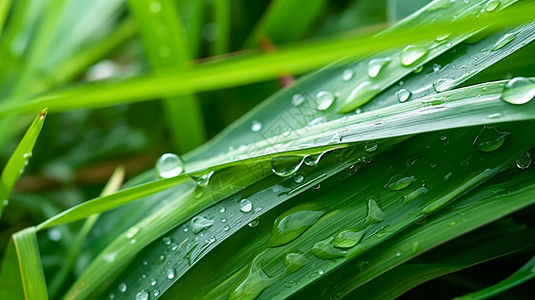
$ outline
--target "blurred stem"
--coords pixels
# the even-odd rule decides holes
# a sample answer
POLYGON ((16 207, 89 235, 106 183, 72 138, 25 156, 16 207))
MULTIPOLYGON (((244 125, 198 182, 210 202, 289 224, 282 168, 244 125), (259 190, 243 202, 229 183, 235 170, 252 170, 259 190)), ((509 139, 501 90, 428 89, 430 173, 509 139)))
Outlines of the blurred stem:
MULTIPOLYGON (((74 242, 70 248, 65 261, 58 272, 56 272, 49 286, 49 294, 50 298, 55 298, 72 268, 75 262, 78 257, 87 236, 100 216, 100 214, 94 214, 86 219, 74 242)), ((118 191, 124 179, 125 171, 124 167, 121 166, 116 168, 103 190, 101 196, 109 195, 118 191)))
POLYGON ((213 56, 222 54, 227 53, 229 48, 230 28, 230 9, 228 0, 213 0, 213 14, 215 26, 215 39, 212 45, 211 49, 211 53, 213 56))

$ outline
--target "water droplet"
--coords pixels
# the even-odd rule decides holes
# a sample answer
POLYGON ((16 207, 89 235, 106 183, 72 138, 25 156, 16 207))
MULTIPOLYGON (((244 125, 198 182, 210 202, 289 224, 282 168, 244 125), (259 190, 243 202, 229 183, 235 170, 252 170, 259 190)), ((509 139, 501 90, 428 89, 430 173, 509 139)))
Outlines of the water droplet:
MULTIPOLYGON (((209 183, 211 178, 215 172, 213 171, 211 171, 207 173, 200 176, 195 176, 194 178, 196 181, 198 186, 203 187, 209 186, 208 185, 209 183)), ((199 196, 199 197, 203 195, 202 191, 199 196)))
POLYGON ((166 236, 167 237, 163 237, 162 240, 163 241, 165 245, 170 245, 172 243, 172 239, 171 238, 166 236))
POLYGON ((443 9, 451 7, 452 4, 450 0, 440 0, 433 2, 433 4, 427 8, 427 11, 434 11, 443 9))
POLYGON ((292 105, 295 106, 299 106, 305 102, 305 97, 301 94, 294 94, 292 97, 292 105))
POLYGON ((368 66, 368 76, 372 78, 374 78, 378 76, 385 66, 386 66, 391 62, 391 58, 376 58, 378 59, 373 59, 369 61, 368 66))
POLYGON ((494 114, 489 114, 488 117, 490 119, 498 119, 503 117, 504 116, 500 113, 492 113, 494 114))
POLYGON ((368 207, 366 219, 365 223, 368 224, 380 223, 380 222, 384 221, 385 217, 385 213, 384 212, 380 207, 375 200, 369 198, 368 203, 368 207))
POLYGON ((528 169, 531 164, 532 160, 531 156, 529 152, 525 152, 524 154, 515 160, 516 166, 520 169, 528 169))
POLYGON ((255 219, 248 223, 248 226, 252 228, 257 227, 259 223, 259 218, 255 218, 255 219))
POLYGON ((175 269, 171 268, 167 270, 166 275, 168 279, 174 279, 175 275, 176 277, 176 273, 175 269))
POLYGON ((352 79, 354 77, 355 73, 354 71, 350 69, 346 69, 346 71, 345 69, 342 75, 342 79, 345 81, 348 81, 352 79))
POLYGON ((177 155, 172 153, 165 153, 160 157, 156 163, 155 167, 158 173, 161 178, 169 178, 177 176, 185 171, 184 167, 185 167, 184 163, 181 158, 177 155))
POLYGON ((166 260, 166 256, 162 254, 162 255, 159 256, 158 260, 158 264, 161 264, 165 262, 166 260))
POLYGON ((147 291, 143 290, 139 292, 136 295, 136 300, 148 300, 149 298, 149 293, 147 291))
POLYGON ((357 107, 361 106, 369 101, 376 95, 380 92, 380 88, 376 85, 369 81, 364 81, 354 88, 349 95, 342 106, 339 110, 340 113, 345 113, 354 111, 357 107))
POLYGON ((415 63, 425 56, 428 52, 428 50, 422 47, 417 46, 413 45, 409 45, 404 48, 401 53, 401 64, 406 67, 413 65, 415 63))
POLYGON ((451 36, 451 33, 446 33, 448 34, 441 34, 436 37, 436 41, 441 42, 445 40, 451 36))
POLYGON ((441 67, 440 65, 435 63, 436 64, 433 64, 432 68, 434 72, 435 72, 439 71, 441 67))
POLYGON ((377 150, 378 149, 378 145, 377 142, 373 141, 367 141, 365 145, 365 151, 368 152, 373 152, 377 150))
POLYGON ((419 248, 419 243, 418 241, 414 241, 412 245, 411 253, 414 254, 418 252, 419 248))
POLYGON ((127 239, 130 239, 134 237, 139 233, 140 229, 139 227, 135 226, 130 228, 129 228, 125 235, 127 239))
POLYGON ((452 174, 452 172, 450 172, 446 174, 443 178, 444 181, 448 181, 452 174))
POLYGON ((125 291, 126 293, 127 287, 126 283, 123 282, 119 284, 118 287, 119 291, 124 293, 125 291))
POLYGON ((268 243, 271 247, 284 245, 294 240, 307 230, 310 227, 325 213, 322 207, 314 203, 304 203, 288 210, 282 214, 275 220, 271 237, 268 243))
POLYGON ((508 44, 515 39, 519 32, 512 32, 504 35, 497 41, 491 50, 493 51, 498 50, 502 48, 508 44))
POLYGON ((408 194, 403 197, 403 203, 405 204, 411 202, 416 199, 422 195, 426 194, 429 190, 425 187, 424 186, 420 187, 408 194))
POLYGON ((251 211, 253 207, 253 205, 251 201, 247 199, 241 199, 239 205, 240 203, 240 211, 247 213, 251 211))
POLYGON ((487 125, 480 131, 474 140, 473 143, 476 149, 482 152, 491 152, 496 150, 502 146, 505 141, 506 137, 511 133, 507 132, 503 132, 499 131, 496 127, 487 125))
POLYGON ((287 268, 286 274, 290 274, 300 269, 308 263, 309 261, 304 254, 300 251, 294 250, 295 251, 288 252, 284 257, 284 262, 287 268))
POLYGON ((346 255, 347 251, 339 249, 334 247, 331 242, 333 241, 334 237, 330 237, 322 241, 316 243, 313 247, 311 251, 312 254, 317 257, 321 259, 333 259, 342 257, 346 255))
POLYGON ((501 96, 502 100, 512 104, 516 104, 519 105, 527 103, 535 97, 535 82, 534 82, 527 78, 521 77, 515 77, 508 82, 505 86, 501 96))
POLYGON ((334 237, 333 241, 333 245, 338 248, 350 248, 354 246, 360 241, 364 234, 364 230, 362 229, 348 229, 340 232, 334 237))
POLYGON ((304 176, 300 174, 295 174, 294 177, 294 181, 297 183, 302 183, 304 179, 304 176))
POLYGON ((327 119, 323 116, 316 118, 311 121, 306 125, 308 126, 313 126, 325 123, 327 122, 327 119))
POLYGON ((319 162, 320 162, 322 158, 328 151, 325 151, 316 156, 312 155, 306 155, 303 160, 304 163, 308 166, 317 166, 319 162))
POLYGON ((116 296, 112 293, 109 294, 109 299, 114 299, 115 297, 116 296))
POLYGON ((402 190, 406 188, 414 181, 417 179, 413 176, 408 177, 398 174, 393 176, 392 176, 385 186, 383 187, 390 191, 397 191, 402 190))
POLYGON ((191 228, 194 234, 197 234, 206 229, 210 227, 214 224, 214 221, 200 216, 195 216, 191 221, 191 228))
POLYGON ((228 231, 230 229, 229 225, 225 225, 223 228, 224 231, 228 231))
POLYGON ((228 300, 252 300, 257 298, 257 297, 263 290, 272 285, 279 280, 280 276, 278 277, 270 277, 266 274, 262 268, 262 259, 261 257, 263 253, 259 253, 253 260, 249 268, 249 271, 246 278, 233 290, 229 294, 228 300))
POLYGON ((486 3, 485 8, 485 10, 488 12, 494 11, 500 4, 500 1, 498 0, 490 0, 486 3))
POLYGON ((153 291, 153 295, 156 297, 159 296, 160 292, 158 289, 156 289, 153 291))
POLYGON ((319 102, 319 103, 317 107, 318 110, 323 111, 329 108, 333 103, 335 99, 335 98, 334 94, 328 91, 320 91, 316 96, 319 102))
POLYGON ((278 176, 283 177, 287 177, 292 175, 296 173, 299 169, 303 163, 304 159, 302 156, 293 155, 289 156, 276 156, 272 157, 271 162, 272 172, 278 176))
POLYGON ((256 120, 253 120, 251 125, 251 129, 253 132, 257 132, 261 130, 263 125, 262 124, 262 123, 256 120))
POLYGON ((155 286, 157 284, 157 280, 154 278, 152 278, 150 284, 152 285, 150 286, 155 286))
POLYGON ((396 94, 397 97, 399 102, 403 102, 402 103, 408 100, 412 93, 406 89, 400 89, 396 94))
POLYGON ((414 69, 413 72, 415 74, 416 74, 420 73, 423 69, 423 65, 421 66, 420 66, 414 69))

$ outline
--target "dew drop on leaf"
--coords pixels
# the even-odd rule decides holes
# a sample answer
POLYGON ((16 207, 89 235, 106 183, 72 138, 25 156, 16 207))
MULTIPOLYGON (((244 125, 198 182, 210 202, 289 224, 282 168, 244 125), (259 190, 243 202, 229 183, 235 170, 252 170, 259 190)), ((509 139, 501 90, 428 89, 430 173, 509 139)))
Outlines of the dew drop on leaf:
POLYGON ((529 152, 526 152, 523 154, 515 160, 516 166, 520 169, 526 169, 530 167, 532 160, 531 156, 529 152))
POLYGON ((387 190, 392 191, 397 191, 402 190, 406 188, 414 181, 417 179, 413 176, 405 176, 398 174, 393 176, 392 176, 385 186, 384 186, 387 190))
POLYGON ((305 102, 305 97, 301 94, 294 94, 292 97, 292 105, 295 106, 299 106, 305 102))
POLYGON ((272 285, 279 280, 279 277, 269 277, 264 271, 261 266, 262 262, 261 257, 263 253, 259 253, 253 260, 249 268, 249 271, 246 278, 233 290, 229 294, 228 300, 252 300, 257 298, 257 297, 263 290, 272 285))
POLYGON ((498 0, 490 0, 486 3, 485 8, 485 10, 488 12, 494 11, 500 4, 500 1, 498 0))
POLYGON ((527 78, 521 77, 515 77, 508 82, 505 86, 501 96, 502 100, 509 103, 519 105, 527 103, 535 97, 535 82, 534 82, 527 78))
POLYGON ((166 271, 166 275, 168 279, 174 279, 176 275, 176 273, 175 269, 171 268, 166 271))
POLYGON ((246 213, 250 212, 252 210, 253 206, 252 202, 250 200, 246 199, 241 199, 239 205, 240 203, 240 211, 246 213))
POLYGON ((309 259, 305 256, 303 252, 295 250, 287 253, 284 257, 284 262, 286 266, 287 270, 286 272, 289 274, 294 272, 300 269, 304 266, 309 262, 309 259))
POLYGON ((284 245, 294 240, 307 230, 310 227, 325 213, 322 207, 314 203, 304 203, 288 210, 280 215, 275 221, 273 226, 272 235, 268 243, 271 247, 284 245))
POLYGON ((371 78, 376 78, 387 65, 391 62, 391 58, 378 58, 376 59, 371 59, 368 64, 368 76, 371 78))
POLYGON ((444 9, 451 7, 452 4, 450 0, 437 0, 439 1, 434 1, 432 5, 427 8, 427 11, 434 11, 444 9))
POLYGON ((185 165, 181 158, 177 155, 172 153, 164 153, 157 161, 155 167, 158 173, 161 178, 169 178, 177 176, 184 172, 185 165))
POLYGON ((271 162, 272 172, 276 175, 282 177, 287 177, 292 175, 296 173, 299 169, 303 163, 305 157, 294 155, 290 156, 276 156, 272 157, 271 162))
POLYGON ((508 44, 515 39, 519 32, 511 32, 513 33, 508 33, 504 35, 499 39, 497 41, 491 50, 493 51, 498 50, 502 48, 508 44))
POLYGON ((402 103, 408 100, 411 95, 411 92, 406 89, 400 89, 396 94, 398 101, 402 103))
POLYGON ((428 53, 427 49, 422 47, 413 45, 409 45, 404 48, 401 53, 401 64, 406 67, 410 66, 417 62, 422 58, 428 53))
POLYGON ((252 228, 257 227, 259 223, 259 218, 255 218, 255 219, 248 223, 248 226, 252 228))
POLYGON ((367 141, 365 145, 365 151, 368 152, 373 152, 377 150, 378 149, 378 145, 377 142, 373 141, 367 141))
POLYGON ((257 132, 261 130, 263 125, 262 124, 261 122, 257 120, 253 120, 251 124, 251 129, 253 132, 257 132))
POLYGON ((339 110, 340 113, 345 113, 350 112, 354 110, 358 107, 366 103, 370 100, 376 95, 380 92, 380 88, 376 85, 369 81, 364 81, 354 88, 349 95, 342 106, 339 110))
POLYGON ((119 284, 118 287, 119 291, 124 293, 125 291, 126 293, 127 287, 126 283, 123 282, 119 284))
POLYGON ((191 221, 191 228, 194 234, 197 234, 206 229, 210 227, 214 224, 214 221, 200 216, 195 216, 191 221))
POLYGON ((333 259, 343 257, 347 254, 347 251, 339 249, 334 247, 332 243, 334 237, 330 237, 322 241, 316 243, 312 248, 311 253, 315 256, 321 259, 333 259))
POLYGON ((139 292, 136 295, 136 300, 148 300, 149 298, 149 293, 147 291, 143 290, 139 292))
POLYGON ((502 146, 505 141, 506 137, 511 133, 503 131, 505 132, 500 131, 494 126, 484 126, 484 128, 480 131, 476 137, 473 142, 474 147, 478 150, 482 152, 491 152, 496 150, 502 146))
POLYGON ((367 208, 368 206, 367 213, 365 223, 366 224, 370 224, 379 223, 385 220, 385 214, 384 212, 377 203, 374 199, 369 199, 368 201, 367 208))
POLYGON ((403 203, 405 204, 411 202, 421 196, 425 194, 429 191, 427 187, 421 186, 423 187, 420 187, 408 194, 403 197, 403 203))
POLYGON ((342 78, 344 81, 348 81, 352 79, 354 77, 355 73, 354 71, 350 69, 347 69, 343 71, 342 78))
POLYGON ((364 230, 362 229, 346 229, 336 234, 332 242, 335 247, 340 248, 350 248, 354 246, 360 241, 364 234, 364 230))
POLYGON ((318 100, 319 103, 317 107, 318 110, 323 111, 329 108, 333 103, 335 99, 335 97, 333 93, 328 91, 320 91, 316 96, 318 100))

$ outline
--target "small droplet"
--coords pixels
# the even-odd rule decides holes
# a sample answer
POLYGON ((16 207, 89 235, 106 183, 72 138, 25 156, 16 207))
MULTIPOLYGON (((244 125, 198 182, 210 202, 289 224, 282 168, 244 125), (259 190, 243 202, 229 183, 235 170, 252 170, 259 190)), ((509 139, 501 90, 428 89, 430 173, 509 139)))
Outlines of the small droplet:
POLYGON ((421 66, 420 66, 414 69, 413 72, 415 74, 416 74, 420 73, 423 69, 423 65, 421 66))
POLYGON ((308 126, 313 126, 325 123, 327 122, 327 119, 323 116, 316 118, 311 121, 306 125, 308 126))
POLYGON ((287 177, 292 175, 296 173, 299 169, 303 163, 304 159, 302 156, 291 155, 293 156, 276 156, 272 157, 271 162, 272 172, 276 175, 282 177, 287 177))
POLYGON ((195 216, 191 221, 191 228, 194 234, 197 234, 206 229, 210 227, 214 224, 214 221, 200 216, 195 216))
POLYGON ((155 167, 158 173, 161 178, 169 178, 177 176, 185 171, 184 167, 185 167, 184 163, 181 158, 177 155, 172 153, 165 153, 160 157, 156 163, 155 167))
POLYGON ((252 228, 257 227, 259 223, 259 218, 255 218, 255 219, 248 223, 248 226, 252 228))
POLYGON ((171 238, 166 236, 167 237, 163 237, 162 241, 163 241, 165 245, 170 245, 172 242, 171 238))
POLYGON ((389 58, 376 58, 378 59, 373 59, 369 61, 368 66, 368 76, 371 78, 375 78, 380 74, 384 67, 388 65, 391 61, 391 59, 389 58))
POLYGON ((368 152, 373 152, 377 150, 378 149, 378 145, 377 142, 373 141, 367 141, 365 145, 365 151, 368 152))
POLYGON ((418 252, 419 248, 419 243, 418 241, 414 241, 412 245, 411 253, 414 254, 418 252))
POLYGON ((286 211, 279 216, 275 221, 271 237, 268 243, 271 247, 284 245, 294 240, 298 237, 317 221, 324 213, 323 208, 314 203, 304 203, 286 211))
POLYGON ((124 293, 125 291, 126 293, 127 287, 126 283, 123 282, 119 284, 118 287, 119 291, 124 293))
POLYGON ((450 172, 446 174, 443 178, 444 181, 448 181, 452 174, 452 172, 450 172))
POLYGON ((439 71, 441 67, 440 65, 435 63, 436 64, 433 64, 432 68, 434 72, 435 72, 439 71))
POLYGON ((420 187, 408 194, 403 197, 403 203, 405 204, 411 202, 416 199, 425 194, 429 191, 429 189, 423 186, 421 187, 420 187))
POLYGON ((223 228, 224 231, 228 231, 230 229, 229 225, 225 225, 223 228))
POLYGON ((485 10, 488 12, 494 11, 500 4, 500 1, 498 0, 490 0, 486 3, 485 8, 485 10))
POLYGON ((364 230, 362 229, 348 229, 340 232, 334 237, 333 241, 333 245, 338 248, 350 248, 354 246, 360 241, 364 234, 364 230))
POLYGON ((511 133, 499 131, 496 127, 492 126, 485 126, 478 134, 474 140, 473 143, 476 149, 482 152, 491 152, 496 150, 502 146, 505 141, 506 137, 511 133))
POLYGON ((530 167, 532 160, 531 156, 529 152, 525 152, 524 154, 515 160, 516 166, 520 169, 526 169, 530 167))
POLYGON ((529 79, 524 77, 515 77, 508 82, 505 86, 500 99, 509 103, 519 105, 527 103, 532 100, 535 96, 535 83, 529 79))
MULTIPOLYGON (((196 180, 198 186, 201 187, 207 187, 210 182, 211 177, 216 173, 213 171, 209 171, 209 172, 200 176, 197 176, 193 178, 196 180)), ((203 194, 201 191, 199 194, 199 196, 200 198, 203 194)))
POLYGON ((402 50, 401 55, 401 63, 402 65, 407 67, 412 65, 418 61, 425 56, 428 52, 428 50, 422 47, 417 46, 413 45, 409 45, 402 50))
POLYGON ((300 174, 296 174, 295 176, 294 174, 294 181, 297 183, 302 183, 304 179, 304 176, 300 174))
POLYGON ((143 290, 139 292, 136 295, 136 300, 148 300, 149 298, 149 293, 147 291, 143 290))
POLYGON ((384 221, 385 217, 385 213, 384 212, 377 203, 374 199, 369 199, 368 202, 367 216, 366 217, 365 223, 368 224, 380 223, 380 222, 384 221))
POLYGON ((354 71, 350 69, 346 69, 346 71, 345 69, 342 75, 342 79, 345 81, 348 81, 352 79, 354 77, 355 73, 354 71))
POLYGON ((332 245, 332 240, 333 242, 334 237, 330 237, 322 241, 316 243, 313 247, 311 251, 312 254, 317 257, 321 259, 333 259, 343 257, 347 254, 347 251, 336 248, 332 245))
POLYGON ((502 48, 508 44, 515 39, 519 32, 512 32, 506 34, 499 39, 498 40, 495 44, 492 49, 492 51, 498 50, 502 48))
POLYGON ((175 269, 171 268, 167 270, 166 275, 168 279, 173 279, 175 277, 176 273, 175 269))
POLYGON ((262 124, 262 123, 256 120, 253 120, 251 125, 251 129, 253 132, 257 132, 261 130, 263 125, 262 124))
POLYGON ((489 114, 488 117, 490 119, 498 119, 503 117, 504 116, 500 113, 492 113, 494 114, 489 114))
POLYGON ((253 205, 251 201, 247 199, 241 199, 239 205, 240 203, 240 211, 247 213, 251 211, 253 207, 253 205))
POLYGON ((305 102, 305 97, 301 94, 294 94, 292 97, 292 105, 295 106, 299 106, 305 102))
POLYGON ((153 291, 153 295, 156 297, 159 296, 160 292, 158 289, 156 289, 153 291))
POLYGON ((228 298, 230 300, 249 300, 256 299, 257 297, 263 290, 272 285, 280 279, 280 276, 276 277, 271 277, 266 274, 262 268, 262 253, 261 253, 255 257, 250 265, 248 273, 246 278, 241 281, 239 285, 229 293, 228 298))
POLYGON ((393 191, 398 191, 402 190, 406 188, 414 181, 417 179, 413 176, 408 177, 401 175, 398 174, 391 177, 390 179, 384 187, 388 190, 393 191))
POLYGON ((408 100, 411 95, 411 92, 406 89, 400 89, 396 94, 397 97, 399 102, 403 102, 402 103, 408 100))
POLYGON ((155 286, 157 284, 157 280, 154 278, 152 278, 150 284, 152 285, 150 286, 155 286))
POLYGON ((317 107, 318 110, 323 111, 329 108, 333 103, 335 99, 335 98, 334 94, 328 91, 320 91, 316 96, 319 102, 319 103, 317 107))
POLYGON ((284 256, 284 262, 287 268, 287 273, 290 274, 300 269, 308 263, 309 261, 304 254, 300 251, 295 250, 288 253, 284 256))
POLYGON ((433 3, 429 8, 428 6, 427 11, 433 11, 440 10, 451 7, 452 3, 450 0, 440 0, 433 2, 433 3))
POLYGON ((376 85, 369 81, 364 81, 354 88, 349 95, 342 106, 339 110, 340 113, 345 113, 354 111, 356 108, 361 106, 369 101, 376 95, 380 92, 380 88, 376 85))
POLYGON ((451 36, 451 33, 446 33, 448 34, 441 34, 436 37, 436 41, 440 42, 445 40, 451 36))

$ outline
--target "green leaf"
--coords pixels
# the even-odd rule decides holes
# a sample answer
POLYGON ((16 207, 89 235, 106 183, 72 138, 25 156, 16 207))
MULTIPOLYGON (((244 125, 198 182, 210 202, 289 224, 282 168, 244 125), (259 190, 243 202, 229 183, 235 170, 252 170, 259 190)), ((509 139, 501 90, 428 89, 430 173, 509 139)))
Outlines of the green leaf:
POLYGON ((5 250, 0 271, 0 298, 5 299, 24 299, 24 293, 19 268, 19 264, 16 250, 12 239, 9 239, 7 246, 5 250))
POLYGON ((9 196, 16 182, 24 170, 28 163, 28 162, 32 155, 33 148, 43 126, 47 113, 47 108, 41 110, 32 123, 15 150, 4 167, 0 180, 0 199, 2 199, 0 205, 0 216, 1 216, 4 206, 7 205, 9 196))
POLYGON ((0 37, 2 34, 5 22, 5 20, 8 14, 11 7, 12 1, 13 0, 1 0, 0 3, 0 37))
POLYGON ((535 257, 533 257, 516 272, 509 277, 498 283, 489 287, 476 292, 470 293, 460 297, 454 298, 460 300, 474 300, 487 299, 491 297, 495 296, 516 286, 534 278, 535 276, 535 257))
POLYGON ((36 233, 35 227, 29 227, 13 235, 13 241, 17 254, 24 293, 25 298, 30 300, 35 299, 37 300, 48 299, 47 288, 42 265, 36 233))

